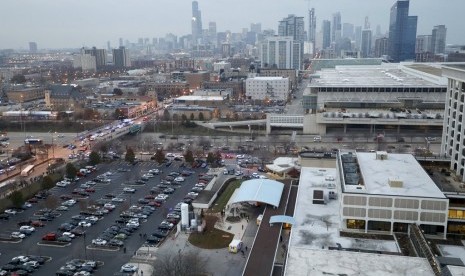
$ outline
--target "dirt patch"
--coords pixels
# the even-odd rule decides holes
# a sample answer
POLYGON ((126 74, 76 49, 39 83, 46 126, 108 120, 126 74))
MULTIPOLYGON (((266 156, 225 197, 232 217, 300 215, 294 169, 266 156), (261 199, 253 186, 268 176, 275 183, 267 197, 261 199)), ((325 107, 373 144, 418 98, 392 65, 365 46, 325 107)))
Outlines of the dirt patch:
POLYGON ((203 217, 206 223, 206 226, 203 233, 191 233, 188 240, 191 244, 197 247, 205 249, 214 249, 227 248, 232 240, 234 235, 224 231, 215 228, 214 225, 218 221, 218 217, 214 216, 208 216, 203 217))

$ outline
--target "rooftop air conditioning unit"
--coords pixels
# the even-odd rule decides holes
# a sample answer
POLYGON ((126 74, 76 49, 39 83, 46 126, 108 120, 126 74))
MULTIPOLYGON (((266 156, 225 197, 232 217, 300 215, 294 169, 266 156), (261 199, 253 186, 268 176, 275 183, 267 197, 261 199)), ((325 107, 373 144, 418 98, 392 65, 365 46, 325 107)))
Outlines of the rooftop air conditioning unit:
POLYGON ((390 178, 389 177, 388 182, 391 188, 402 188, 403 186, 403 181, 401 179, 397 178, 390 178))

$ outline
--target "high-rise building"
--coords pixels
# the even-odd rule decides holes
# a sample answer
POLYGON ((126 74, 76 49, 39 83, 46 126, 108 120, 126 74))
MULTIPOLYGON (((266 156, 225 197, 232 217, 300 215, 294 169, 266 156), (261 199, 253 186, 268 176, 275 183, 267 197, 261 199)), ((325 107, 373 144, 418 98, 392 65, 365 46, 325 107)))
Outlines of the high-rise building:
POLYGON ((415 53, 424 53, 428 52, 431 53, 432 51, 432 36, 430 35, 419 35, 418 37, 417 35, 416 42, 415 53))
POLYGON ((195 45, 199 43, 199 41, 202 37, 202 28, 201 11, 199 10, 198 3, 197 1, 193 1, 192 4, 192 20, 191 24, 192 30, 192 37, 194 44, 195 45))
POLYGON ((304 43, 305 34, 304 25, 304 18, 302 17, 298 17, 294 15, 289 15, 288 17, 283 19, 284 20, 279 21, 278 31, 278 35, 281 36, 290 36, 296 41, 304 43))
POLYGON ((83 72, 84 71, 89 72, 95 72, 97 67, 96 66, 96 58, 90 54, 83 53, 83 51, 81 51, 81 53, 77 55, 74 56, 73 65, 74 68, 81 68, 83 72))
POLYGON ((209 22, 209 26, 208 31, 209 42, 215 45, 216 46, 217 28, 216 22, 209 22))
POLYGON ((341 16, 340 12, 338 12, 333 14, 332 19, 331 39, 331 42, 336 42, 339 40, 340 40, 342 33, 342 29, 341 16))
POLYGON ((389 55, 392 61, 397 62, 415 59, 415 47, 417 27, 417 16, 409 16, 409 0, 399 0, 391 7, 390 14, 389 37, 389 55))
POLYGON ((388 55, 388 39, 387 37, 383 37, 381 38, 377 38, 375 41, 375 46, 374 57, 380 57, 388 55))
POLYGON ((324 49, 330 47, 331 43, 331 22, 328 20, 323 20, 322 29, 323 38, 322 47, 324 49))
POLYGON ((446 96, 446 100, 445 117, 443 121, 443 128, 441 152, 441 156, 446 156, 450 157, 450 169, 454 171, 456 175, 460 177, 461 181, 465 181, 465 157, 463 144, 465 144, 465 127, 462 127, 465 119, 463 110, 463 106, 465 103, 465 66, 461 65, 450 65, 450 66, 442 68, 443 75, 448 78, 448 84, 446 96))
POLYGON ((309 22, 308 37, 308 41, 314 43, 315 43, 316 35, 316 19, 315 10, 316 9, 312 8, 308 10, 309 14, 309 22))
POLYGON ((362 31, 361 51, 361 54, 363 58, 367 58, 371 56, 371 52, 372 36, 372 32, 370 29, 366 29, 362 31))
POLYGON ((35 42, 29 42, 29 52, 32 53, 37 53, 37 43, 35 42))
POLYGON ((111 45, 110 41, 107 41, 107 51, 111 51, 111 45))
POLYGON ((119 47, 123 47, 124 46, 123 42, 123 38, 119 38, 119 47))
POLYGON ((106 66, 107 61, 107 57, 106 50, 104 49, 98 49, 95 47, 91 48, 93 49, 84 49, 84 51, 83 51, 85 54, 89 54, 95 57, 96 65, 97 68, 102 68, 100 67, 106 66))
POLYGON ((348 38, 353 39, 354 35, 354 25, 350 23, 344 23, 343 26, 342 37, 344 38, 348 38))
POLYGON ((438 25, 434 27, 432 31, 432 52, 435 54, 444 54, 445 52, 446 38, 446 34, 447 30, 445 26, 446 25, 438 25))
POLYGON ((361 42, 362 26, 358 26, 356 27, 355 28, 354 38, 355 42, 355 48, 358 50, 360 50, 361 42))
POLYGON ((261 23, 251 23, 250 27, 250 31, 253 32, 257 33, 255 34, 260 34, 261 32, 261 23))
POLYGON ((293 69, 300 70, 302 61, 302 43, 294 40, 291 36, 276 36, 274 37, 269 37, 265 39, 260 48, 261 52, 261 58, 262 66, 265 67, 281 69, 293 69))
POLYGON ((120 47, 117 49, 113 49, 113 62, 114 66, 120 68, 131 67, 131 61, 129 55, 129 51, 124 47, 120 47))

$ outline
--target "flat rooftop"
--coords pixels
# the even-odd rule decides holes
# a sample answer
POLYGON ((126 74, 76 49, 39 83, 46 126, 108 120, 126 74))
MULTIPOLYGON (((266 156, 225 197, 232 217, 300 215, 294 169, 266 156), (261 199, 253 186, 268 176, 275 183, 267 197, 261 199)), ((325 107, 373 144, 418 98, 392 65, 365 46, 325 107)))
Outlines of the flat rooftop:
POLYGON ((412 154, 406 154, 386 153, 387 157, 380 160, 375 157, 381 152, 357 152, 348 150, 340 152, 340 156, 345 176, 344 191, 354 193, 361 193, 383 195, 420 197, 431 198, 446 198, 440 190, 425 170, 424 170, 412 154), (348 164, 343 162, 344 156, 350 156, 350 151, 358 166, 361 185, 349 185, 345 167, 349 170, 354 168, 348 164), (393 187, 389 184, 389 180, 402 181, 402 187, 393 187))
POLYGON ((320 78, 314 78, 309 85, 311 87, 445 87, 432 82, 410 74, 401 70, 393 66, 339 66, 334 69, 323 69, 315 73, 320 78))
POLYGON ((249 78, 246 80, 258 80, 265 81, 280 80, 287 79, 289 78, 279 77, 252 77, 254 78, 249 78))
POLYGON ((326 168, 302 167, 294 215, 297 224, 292 225, 285 274, 286 276, 323 275, 345 275, 349 276, 362 275, 434 275, 426 259, 401 256, 397 243, 393 240, 376 240, 345 237, 341 237, 339 232, 340 226, 339 199, 329 200, 328 195, 330 191, 337 192, 335 188, 337 173, 335 168, 326 168), (325 204, 313 204, 313 190, 323 191, 325 204), (329 247, 336 247, 340 245, 342 250, 330 250, 329 247), (357 250, 377 253, 367 253, 353 252, 357 250))
POLYGON ((216 96, 198 95, 187 95, 185 96, 181 96, 175 99, 177 101, 222 101, 226 98, 223 96, 216 96))
POLYGON ((399 256, 364 253, 330 250, 307 250, 303 248, 293 248, 288 257, 285 275, 302 276, 342 275, 349 276, 362 275, 373 276, 384 275, 382 276, 417 275, 428 276, 434 274, 428 262, 425 258, 418 258, 399 256))
POLYGON ((440 66, 434 66, 427 64, 426 64, 417 63, 405 66, 422 72, 440 77, 442 76, 442 70, 440 66))

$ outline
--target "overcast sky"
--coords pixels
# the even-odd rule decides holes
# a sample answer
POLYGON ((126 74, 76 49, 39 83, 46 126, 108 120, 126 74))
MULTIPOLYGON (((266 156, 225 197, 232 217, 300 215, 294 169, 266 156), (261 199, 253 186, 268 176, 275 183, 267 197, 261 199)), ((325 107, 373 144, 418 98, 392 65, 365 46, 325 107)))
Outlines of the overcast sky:
MULTIPOLYGON (((179 36, 191 33, 191 1, 186 0, 0 0, 0 49, 11 48, 28 48, 28 41, 38 42, 38 48, 56 48, 89 46, 106 47, 106 42, 110 40, 112 47, 117 47, 119 37, 135 42, 139 37, 162 37, 167 33, 173 33, 179 36)), ((199 0, 199 7, 202 13, 203 29, 208 28, 208 22, 213 21, 217 22, 217 31, 231 30, 233 32, 239 32, 244 28, 249 28, 251 23, 262 23, 262 29, 277 29, 278 21, 290 14, 305 17, 305 29, 308 29, 307 16, 308 1, 304 0, 199 0)), ((417 34, 431 34, 431 30, 434 25, 445 24, 447 28, 447 44, 465 44, 465 32, 463 14, 465 7, 465 0, 410 0, 410 14, 419 16, 417 34)), ((372 28, 376 30, 376 25, 380 23, 382 32, 388 31, 389 11, 395 0, 310 0, 310 6, 315 8, 317 19, 317 31, 321 30, 321 20, 330 19, 334 12, 340 11, 343 23, 349 22, 358 25, 363 25, 365 16, 369 16, 372 28)))

